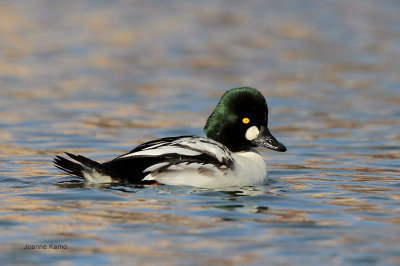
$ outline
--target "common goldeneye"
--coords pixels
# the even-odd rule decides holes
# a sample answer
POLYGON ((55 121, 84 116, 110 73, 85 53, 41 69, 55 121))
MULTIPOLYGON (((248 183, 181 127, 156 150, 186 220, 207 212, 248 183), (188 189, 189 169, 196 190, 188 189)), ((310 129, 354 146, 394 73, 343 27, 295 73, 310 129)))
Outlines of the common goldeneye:
POLYGON ((183 136, 163 138, 141 144, 131 151, 105 163, 99 163, 83 156, 66 153, 73 161, 60 156, 54 158, 55 166, 68 174, 82 178, 89 182, 100 183, 109 183, 116 182, 121 183, 146 184, 185 185, 206 188, 215 188, 239 186, 263 185, 267 179, 267 169, 264 160, 254 147, 263 147, 282 152, 286 151, 286 147, 272 136, 268 128, 268 110, 266 101, 263 95, 256 89, 247 87, 229 89, 222 97, 207 121, 204 130, 207 137, 191 136, 183 136))

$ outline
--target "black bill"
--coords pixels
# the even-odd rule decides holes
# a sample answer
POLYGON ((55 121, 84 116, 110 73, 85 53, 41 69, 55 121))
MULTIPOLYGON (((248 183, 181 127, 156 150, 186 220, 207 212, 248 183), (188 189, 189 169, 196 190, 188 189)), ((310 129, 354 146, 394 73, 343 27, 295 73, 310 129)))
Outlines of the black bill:
POLYGON ((271 149, 277 151, 281 152, 285 152, 287 150, 285 146, 283 144, 276 140, 274 136, 272 135, 267 127, 261 126, 260 135, 259 133, 258 137, 251 141, 254 145, 271 149))

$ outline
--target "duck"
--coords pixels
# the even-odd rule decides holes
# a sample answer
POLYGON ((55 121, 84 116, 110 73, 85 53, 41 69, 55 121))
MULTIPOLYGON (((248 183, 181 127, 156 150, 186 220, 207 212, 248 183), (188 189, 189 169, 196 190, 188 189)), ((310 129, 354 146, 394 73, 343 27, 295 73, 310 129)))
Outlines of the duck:
POLYGON ((54 165, 64 173, 84 180, 91 183, 116 183, 154 185, 189 186, 201 188, 221 188, 255 186, 264 185, 268 179, 268 173, 266 164, 262 156, 255 148, 260 147, 280 152, 286 152, 286 147, 273 136, 268 128, 268 106, 265 98, 259 90, 249 87, 240 87, 226 91, 207 120, 203 130, 206 137, 189 135, 161 138, 143 143, 132 150, 111 160, 101 163, 81 155, 65 152, 69 158, 57 155, 53 161, 54 165))

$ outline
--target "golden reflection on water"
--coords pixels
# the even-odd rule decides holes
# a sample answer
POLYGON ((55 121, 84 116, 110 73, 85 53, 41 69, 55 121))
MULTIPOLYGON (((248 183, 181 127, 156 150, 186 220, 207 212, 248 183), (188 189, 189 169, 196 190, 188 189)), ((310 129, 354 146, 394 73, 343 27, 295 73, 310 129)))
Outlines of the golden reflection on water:
POLYGON ((154 3, 118 1, 112 5, 82 1, 67 4, 60 2, 49 5, 46 1, 3 3, 0 7, 0 149, 0 251, 15 262, 28 263, 35 257, 41 263, 50 255, 68 254, 72 262, 79 263, 79 256, 103 257, 107 263, 222 264, 266 263, 288 265, 298 262, 306 265, 312 258, 314 263, 351 264, 355 263, 400 264, 399 258, 395 254, 399 245, 399 139, 399 45, 393 40, 398 39, 398 5, 372 1, 336 1, 334 5, 321 2, 320 7, 303 0, 288 6, 275 2, 256 3, 252 1, 234 5, 188 2, 182 4, 175 1, 155 7, 154 3), (110 159, 147 140, 177 134, 201 134, 204 122, 225 89, 244 85, 258 87, 268 98, 271 130, 289 149, 284 155, 262 151, 271 172, 271 182, 265 187, 234 192, 212 192, 182 188, 93 187, 72 183, 68 187, 58 182, 71 181, 57 172, 51 164, 52 157, 65 151, 87 155, 102 161, 110 159), (68 244, 68 250, 40 250, 29 252, 23 250, 24 244, 56 241, 68 244), (303 13, 303 4, 307 4, 310 13, 303 13))

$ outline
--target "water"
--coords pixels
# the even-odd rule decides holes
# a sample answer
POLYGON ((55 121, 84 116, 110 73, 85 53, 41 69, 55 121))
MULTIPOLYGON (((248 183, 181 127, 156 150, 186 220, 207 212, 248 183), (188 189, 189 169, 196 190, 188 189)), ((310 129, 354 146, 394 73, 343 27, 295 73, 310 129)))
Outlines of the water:
POLYGON ((2 1, 0 8, 0 226, 0 258, 2 262, 21 264, 107 264, 111 263, 185 265, 263 265, 332 265, 357 264, 400 265, 400 162, 400 30, 400 2, 387 0, 291 1, 44 1, 2 1), (261 150, 270 170, 270 181, 266 186, 225 191, 214 191, 182 187, 160 186, 88 186, 61 174, 51 164, 52 157, 66 151, 85 155, 100 161, 110 159, 145 141, 161 137, 188 134, 202 134, 202 126, 225 89, 244 85, 257 87, 266 95, 270 110, 270 129, 289 148, 285 154, 261 150), (23 250, 26 245, 61 245, 63 249, 23 250))

